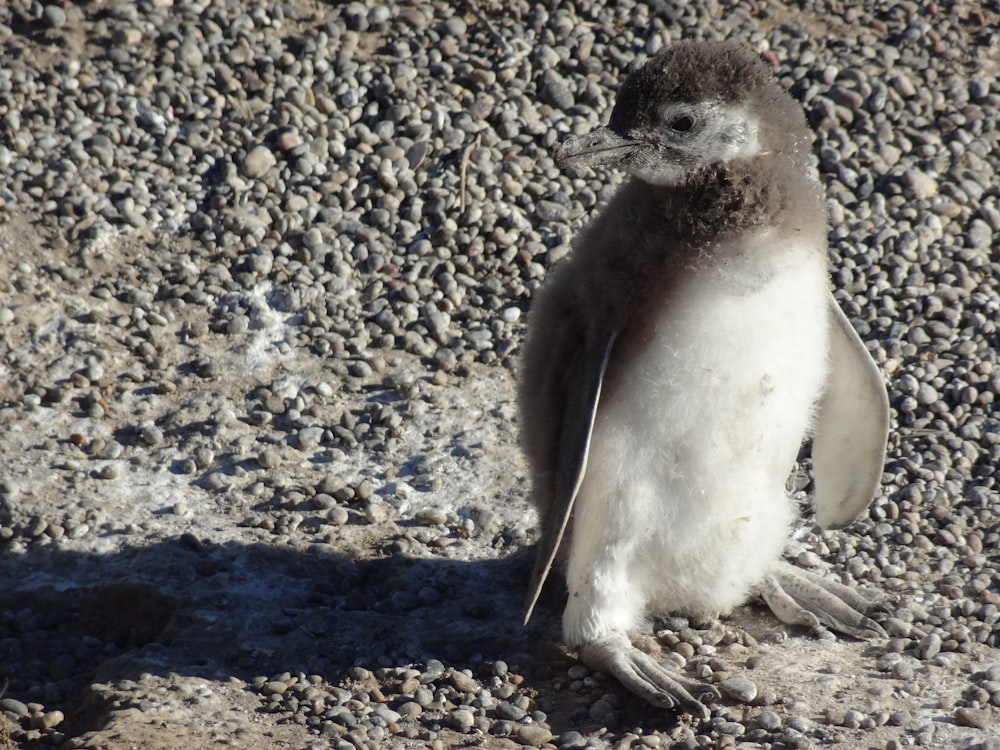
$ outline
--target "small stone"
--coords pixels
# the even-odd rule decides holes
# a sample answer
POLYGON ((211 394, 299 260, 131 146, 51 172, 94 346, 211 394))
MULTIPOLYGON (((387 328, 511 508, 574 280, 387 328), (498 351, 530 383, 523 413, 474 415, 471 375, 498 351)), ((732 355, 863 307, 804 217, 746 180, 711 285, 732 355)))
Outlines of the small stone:
POLYGON ((748 678, 741 676, 734 676, 721 681, 718 686, 721 691, 735 700, 745 703, 750 703, 756 698, 758 690, 756 684, 748 678))
POLYGON ((289 687, 284 681, 276 680, 266 682, 262 687, 262 693, 270 695, 280 695, 285 693, 289 687))
POLYGON ((401 717, 410 718, 417 718, 423 713, 423 709, 420 704, 414 701, 408 701, 398 706, 397 710, 401 717))
POLYGON ((447 520, 447 514, 444 510, 436 508, 427 508, 416 512, 414 515, 414 521, 418 524, 424 526, 432 526, 445 524, 447 520))
POLYGON ((503 701, 497 705, 495 710, 498 717, 517 722, 522 720, 526 714, 524 710, 517 706, 507 701, 503 701))
POLYGON ((425 667, 420 679, 423 684, 427 684, 435 681, 442 677, 445 669, 443 663, 437 659, 429 659, 426 663, 425 667))
POLYGON ((10 698, 0 699, 0 709, 14 714, 20 716, 28 715, 29 708, 22 702, 16 699, 10 698))
POLYGON ((969 707, 959 707, 954 713, 954 719, 958 725, 984 730, 990 725, 991 715, 989 709, 977 709, 969 707))
POLYGON ((298 449, 302 451, 312 451, 317 449, 321 445, 323 434, 323 429, 319 427, 306 427, 299 430, 296 435, 296 441, 298 449))
POLYGON ((276 448, 266 448, 258 454, 257 461, 261 468, 268 469, 277 468, 281 463, 281 454, 276 448))
POLYGON ((478 683, 471 677, 460 671, 456 670, 451 676, 451 683, 460 693, 475 693, 479 691, 480 687, 478 683))
POLYGON ((559 741, 559 750, 579 750, 587 746, 587 739, 579 732, 575 730, 572 730, 561 733, 559 741))
POLYGON ((931 660, 940 652, 942 644, 941 638, 935 633, 930 633, 922 638, 918 643, 916 651, 918 656, 924 660, 931 660))
POLYGON ((912 717, 909 711, 904 709, 900 709, 891 713, 888 720, 889 724, 895 726, 905 726, 910 722, 912 717))
POLYGON ((98 478, 107 480, 119 478, 121 470, 120 467, 117 463, 109 463, 99 469, 97 473, 98 478))
POLYGON ((271 150, 262 145, 258 145, 250 150, 244 158, 241 166, 243 174, 250 179, 258 179, 262 177, 272 168, 277 164, 277 159, 271 150))
POLYGON ((424 160, 424 159, 429 152, 431 147, 428 141, 422 140, 416 142, 406 150, 405 157, 411 169, 416 170, 424 160))
POLYGON ((347 523, 349 519, 349 512, 344 508, 339 506, 330 510, 327 519, 330 523, 336 526, 341 526, 347 523))
POLYGON ((67 18, 65 10, 58 5, 52 4, 45 7, 43 11, 43 20, 46 26, 50 28, 60 28, 66 24, 67 18))
POLYGON ((552 80, 543 84, 539 91, 539 99, 557 109, 564 110, 571 108, 576 103, 572 92, 568 86, 563 82, 558 80, 552 80))
POLYGON ((993 230, 986 222, 980 219, 976 219, 971 222, 967 235, 971 247, 981 250, 987 250, 993 245, 993 230))
POLYGON ((814 568, 819 566, 820 560, 819 556, 815 553, 809 550, 803 550, 797 557, 797 563, 801 566, 807 568, 814 568))
POLYGON ((742 736, 745 732, 746 728, 742 723, 735 721, 723 721, 716 725, 715 727, 720 734, 736 737, 742 736))
POLYGON ((111 41, 114 46, 119 47, 136 47, 142 40, 142 33, 138 28, 131 27, 114 30, 111 36, 111 41))
POLYGON ((203 54, 197 42, 192 39, 187 39, 178 46, 176 54, 177 59, 185 66, 189 69, 197 68, 203 64, 204 60, 203 54))
POLYGON ((372 498, 374 494, 375 487, 373 483, 367 480, 363 480, 355 487, 355 492, 356 496, 359 500, 366 501, 372 498))
POLYGON ((763 711, 756 717, 757 725, 766 730, 771 731, 777 730, 781 725, 781 720, 778 714, 772 711, 763 711))
POLYGON ((312 499, 312 503, 315 508, 319 510, 328 510, 337 506, 337 500, 332 496, 325 493, 317 493, 312 499))
POLYGON ((935 178, 923 171, 916 169, 912 169, 906 172, 905 177, 906 182, 913 197, 919 200, 924 200, 929 199, 937 195, 939 190, 938 184, 935 178))
POLYGON ((892 665, 891 671, 894 678, 908 682, 912 681, 915 677, 915 673, 912 665, 908 661, 902 660, 892 665))
POLYGON ((890 617, 885 620, 883 627, 890 636, 903 638, 908 637, 912 629, 912 625, 900 619, 894 617, 890 617))
POLYGON ((449 714, 448 719, 449 724, 457 730, 464 733, 470 731, 474 725, 475 721, 475 717, 472 711, 465 709, 456 709, 449 714))
POLYGON ((147 421, 140 424, 140 436, 145 443, 150 446, 155 446, 163 442, 164 435, 161 429, 153 422, 147 421))
POLYGON ((853 729, 858 729, 867 717, 862 712, 852 709, 845 712, 843 726, 853 729))
POLYGON ((277 137, 275 142, 279 149, 286 151, 299 147, 303 142, 301 135, 294 129, 282 131, 277 137))
POLYGON ((62 711, 56 710, 55 710, 44 713, 37 721, 37 728, 44 730, 53 729, 64 721, 64 715, 62 711))
POLYGON ((348 371, 352 376, 360 378, 369 378, 373 373, 373 369, 369 363, 364 360, 353 360, 348 366, 348 371))
POLYGON ((553 739, 553 735, 548 728, 535 724, 528 724, 520 727, 517 734, 518 739, 523 745, 534 747, 539 747, 547 743, 553 739))

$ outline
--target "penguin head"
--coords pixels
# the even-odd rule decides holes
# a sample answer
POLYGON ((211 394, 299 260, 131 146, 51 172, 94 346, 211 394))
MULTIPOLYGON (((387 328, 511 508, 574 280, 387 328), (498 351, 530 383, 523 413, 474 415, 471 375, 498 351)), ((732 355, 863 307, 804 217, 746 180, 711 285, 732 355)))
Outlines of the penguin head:
POLYGON ((774 79, 767 64, 744 46, 727 42, 686 42, 673 45, 655 55, 628 77, 620 90, 608 125, 583 135, 571 137, 558 146, 554 157, 560 166, 583 167, 606 166, 619 168, 652 185, 675 187, 683 184, 710 166, 785 153, 798 161, 808 149, 809 135, 801 108, 774 79))

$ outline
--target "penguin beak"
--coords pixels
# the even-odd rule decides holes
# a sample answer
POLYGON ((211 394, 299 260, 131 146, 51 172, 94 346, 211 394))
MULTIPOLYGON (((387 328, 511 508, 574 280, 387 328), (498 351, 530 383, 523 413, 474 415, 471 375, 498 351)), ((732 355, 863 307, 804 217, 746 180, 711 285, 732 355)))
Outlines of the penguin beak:
POLYGON ((576 136, 572 136, 556 146, 554 153, 555 163, 561 167, 583 168, 587 167, 620 165, 625 158, 641 144, 633 140, 624 137, 607 127, 601 127, 591 132, 576 136))

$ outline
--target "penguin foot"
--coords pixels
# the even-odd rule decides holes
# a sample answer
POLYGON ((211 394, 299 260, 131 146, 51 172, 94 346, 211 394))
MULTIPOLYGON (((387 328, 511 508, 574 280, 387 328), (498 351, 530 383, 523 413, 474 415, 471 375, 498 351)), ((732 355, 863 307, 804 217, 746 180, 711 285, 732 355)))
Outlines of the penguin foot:
POLYGON ((709 709, 701 700, 720 699, 718 691, 710 685, 686 680, 674 674, 664 666, 632 645, 627 636, 621 633, 613 633, 607 637, 583 644, 578 650, 578 656, 588 667, 612 675, 625 687, 651 704, 668 709, 680 709, 703 720, 710 718, 709 709))
POLYGON ((882 596, 873 592, 852 588, 779 560, 772 566, 760 587, 759 593, 772 611, 781 621, 787 624, 806 626, 816 632, 821 632, 826 628, 864 640, 874 637, 888 637, 883 628, 867 615, 878 609, 882 596))

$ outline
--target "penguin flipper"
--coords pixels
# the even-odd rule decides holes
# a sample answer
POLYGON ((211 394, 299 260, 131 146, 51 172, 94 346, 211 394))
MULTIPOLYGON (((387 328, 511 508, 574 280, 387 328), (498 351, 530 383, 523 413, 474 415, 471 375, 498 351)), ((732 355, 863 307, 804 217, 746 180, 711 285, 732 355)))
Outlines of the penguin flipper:
POLYGON ((605 373, 616 336, 612 331, 590 346, 579 350, 570 361, 559 438, 555 476, 555 490, 553 500, 545 516, 535 564, 531 578, 523 623, 528 622, 557 554, 570 518, 586 469, 593 427, 605 373))
POLYGON ((829 335, 829 363, 826 387, 819 404, 812 449, 813 464, 816 486, 816 511, 818 524, 824 528, 840 528, 855 520, 868 506, 878 490, 884 465, 889 422, 889 406, 887 392, 880 373, 866 348, 835 300, 830 296, 827 303, 830 316, 829 335))

